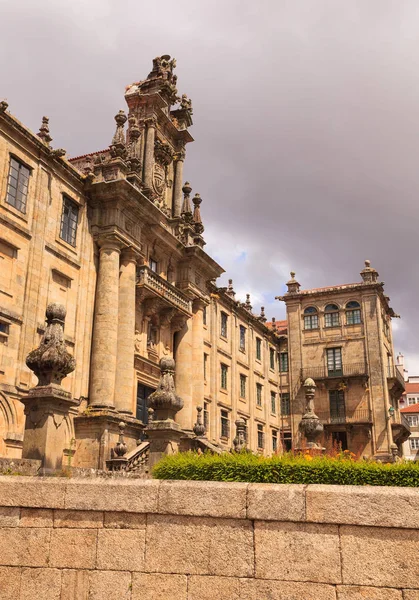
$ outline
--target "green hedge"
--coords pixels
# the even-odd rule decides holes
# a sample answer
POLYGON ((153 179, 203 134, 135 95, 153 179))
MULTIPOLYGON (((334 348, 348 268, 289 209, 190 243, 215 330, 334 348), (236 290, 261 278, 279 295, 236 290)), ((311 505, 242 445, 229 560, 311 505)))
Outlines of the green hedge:
POLYGON ((153 476, 158 479, 187 480, 202 480, 232 482, 246 482, 296 484, 327 484, 419 487, 419 463, 409 462, 389 464, 322 457, 317 457, 310 459, 288 455, 265 458, 246 453, 238 454, 225 453, 221 455, 203 454, 188 452, 165 457, 153 468, 153 476))

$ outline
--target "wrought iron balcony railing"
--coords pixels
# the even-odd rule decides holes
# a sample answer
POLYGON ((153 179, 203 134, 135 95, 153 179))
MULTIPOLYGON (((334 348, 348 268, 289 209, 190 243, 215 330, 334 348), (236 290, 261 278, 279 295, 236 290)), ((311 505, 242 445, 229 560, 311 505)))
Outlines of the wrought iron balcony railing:
POLYGON ((137 272, 137 287, 144 288, 163 299, 164 299, 170 304, 189 314, 192 312, 191 301, 184 296, 176 287, 169 283, 146 266, 142 266, 137 272))
POLYGON ((352 411, 348 410, 340 410, 336 412, 331 411, 321 412, 316 413, 320 419, 324 424, 345 424, 368 423, 372 423, 371 411, 367 408, 365 409, 356 409, 352 411))
POLYGON ((343 364, 339 370, 339 368, 333 369, 329 369, 326 365, 322 365, 310 367, 305 367, 301 369, 301 379, 304 380, 309 377, 315 380, 334 378, 363 376, 368 377, 368 370, 365 362, 355 363, 343 364))

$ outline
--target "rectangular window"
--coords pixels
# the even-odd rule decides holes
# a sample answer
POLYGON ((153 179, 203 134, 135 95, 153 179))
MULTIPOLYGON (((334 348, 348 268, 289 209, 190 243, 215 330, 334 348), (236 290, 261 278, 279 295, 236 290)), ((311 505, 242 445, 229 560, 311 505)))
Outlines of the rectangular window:
POLYGON ((419 448, 419 438, 411 438, 410 441, 410 448, 413 450, 418 450, 419 448))
POLYGON ((207 368, 208 354, 204 353, 203 358, 204 376, 204 381, 207 381, 207 368))
POLYGON ((221 364, 221 389, 227 390, 227 377, 228 369, 227 365, 223 364, 221 364))
POLYGON ((277 452, 278 448, 278 434, 276 430, 273 430, 272 433, 272 450, 274 453, 277 452))
POLYGON ((149 262, 149 266, 150 270, 156 273, 157 273, 158 269, 158 264, 156 260, 150 257, 149 262))
POLYGON ((332 423, 346 423, 346 413, 344 392, 341 390, 330 390, 329 393, 330 417, 332 423))
POLYGON ((209 404, 208 402, 204 402, 203 413, 203 417, 204 425, 206 432, 207 436, 209 433, 209 404))
POLYGON ((288 416, 291 414, 290 407, 290 394, 288 393, 284 393, 280 395, 281 407, 281 415, 284 416, 288 416))
POLYGON ((257 406, 262 406, 262 386, 260 383, 256 383, 256 402, 257 406))
POLYGON ((63 195, 63 203, 61 221, 60 236, 64 241, 73 246, 76 246, 76 239, 79 209, 78 205, 67 197, 63 195))
POLYGON ((274 370, 275 368, 275 350, 272 348, 270 348, 270 369, 274 370))
POLYGON ((285 452, 290 452, 292 449, 292 433, 288 431, 283 431, 282 429, 282 439, 283 447, 285 452))
POLYGON ((276 393, 272 391, 271 392, 271 412, 274 414, 276 414, 276 393))
POLYGON ((360 309, 355 309, 357 310, 351 310, 346 312, 346 321, 347 325, 361 324, 361 313, 360 309))
POLYGON ((8 336, 9 334, 10 326, 8 323, 0 321, 0 334, 2 334, 4 336, 8 336))
POLYGON ((327 366, 329 376, 339 376, 343 374, 342 367, 342 363, 341 348, 330 348, 326 350, 327 366))
POLYGON ((208 307, 204 306, 203 311, 203 325, 207 326, 207 308, 208 307))
POLYGON ((416 397, 409 397, 408 400, 408 405, 412 405, 417 403, 418 401, 416 397))
POLYGON ((6 202, 21 212, 26 213, 27 198, 30 169, 13 157, 10 158, 10 159, 6 202))
POLYGON ((283 372, 288 372, 289 367, 288 360, 288 352, 281 352, 280 355, 280 371, 283 372))
POLYGON ((256 359, 261 360, 262 350, 262 341, 260 338, 256 338, 256 359))
POLYGON ((407 419, 410 426, 414 426, 414 427, 418 426, 419 419, 418 415, 407 415, 407 419))
POLYGON ((313 315, 308 315, 304 316, 304 328, 305 330, 318 329, 319 326, 318 321, 318 315, 316 314, 311 314, 313 315))
POLYGON ((222 410, 221 413, 221 437, 224 438, 228 439, 230 436, 230 423, 228 413, 227 411, 222 410))
POLYGON ((240 375, 240 397, 244 399, 245 397, 246 399, 246 382, 247 378, 245 375, 241 374, 240 375))
POLYGON ((241 351, 245 351, 246 345, 246 329, 244 326, 240 325, 240 344, 239 346, 241 351))
POLYGON ((339 326, 339 312, 328 312, 330 313, 325 313, 325 327, 334 327, 339 326))
POLYGON ((264 447, 264 434, 263 425, 259 424, 257 426, 257 445, 258 449, 263 449, 264 447))
POLYGON ((226 338, 227 338, 227 331, 228 316, 226 313, 222 312, 221 313, 221 319, 220 336, 226 338))

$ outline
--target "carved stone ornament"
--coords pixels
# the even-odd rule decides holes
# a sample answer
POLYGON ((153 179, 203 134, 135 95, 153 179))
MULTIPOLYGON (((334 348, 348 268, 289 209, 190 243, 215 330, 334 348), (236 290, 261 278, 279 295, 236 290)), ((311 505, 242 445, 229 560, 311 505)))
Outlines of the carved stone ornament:
POLYGON ((246 424, 243 419, 239 419, 235 421, 236 429, 236 435, 233 441, 233 447, 235 452, 241 452, 247 448, 246 437, 245 438, 246 424))
POLYGON ((148 406, 154 409, 154 420, 174 419, 175 414, 183 407, 183 401, 176 393, 174 381, 175 367, 175 363, 174 359, 167 357, 163 357, 160 361, 161 377, 157 389, 148 398, 148 406))
POLYGON ((321 446, 316 441, 323 432, 323 425, 320 421, 319 417, 314 413, 314 398, 316 386, 314 380, 310 378, 305 380, 303 386, 305 391, 306 405, 305 413, 299 425, 299 432, 306 438, 307 444, 307 448, 312 449, 321 449, 321 446))
POLYGON ((196 436, 199 437, 204 437, 206 432, 205 426, 203 422, 202 415, 203 408, 199 405, 197 408, 197 420, 193 427, 193 431, 196 436))
POLYGON ((46 318, 47 326, 38 348, 30 352, 26 360, 27 366, 34 372, 38 379, 38 386, 46 386, 52 384, 56 384, 60 385, 62 380, 70 373, 74 371, 76 365, 74 357, 68 353, 65 346, 63 328, 66 314, 66 310, 63 305, 56 303, 50 303, 46 310, 46 318))
POLYGON ((159 197, 163 196, 166 189, 166 170, 163 166, 156 162, 155 162, 153 166, 153 176, 152 180, 153 190, 159 197))

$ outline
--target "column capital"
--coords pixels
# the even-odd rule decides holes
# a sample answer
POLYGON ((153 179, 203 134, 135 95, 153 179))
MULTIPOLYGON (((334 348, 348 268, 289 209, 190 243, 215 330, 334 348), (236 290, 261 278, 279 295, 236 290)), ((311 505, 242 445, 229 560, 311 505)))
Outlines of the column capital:
POLYGON ((207 304, 205 301, 199 298, 195 299, 194 299, 192 304, 193 312, 195 313, 199 311, 203 311, 207 304))
POLYGON ((145 119, 144 123, 146 124, 147 128, 154 127, 158 126, 157 125, 157 119, 154 115, 150 117, 146 119, 145 119))
POLYGON ((110 235, 102 236, 96 239, 96 241, 99 247, 101 252, 107 250, 114 250, 120 252, 123 247, 123 243, 116 236, 110 235))
POLYGON ((140 254, 138 250, 137 250, 131 246, 130 247, 122 248, 121 253, 121 258, 123 261, 132 262, 136 262, 140 258, 140 254))

